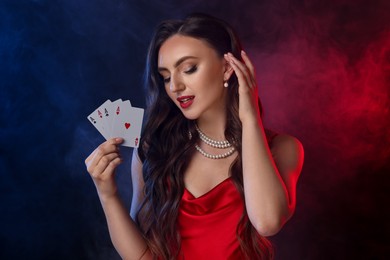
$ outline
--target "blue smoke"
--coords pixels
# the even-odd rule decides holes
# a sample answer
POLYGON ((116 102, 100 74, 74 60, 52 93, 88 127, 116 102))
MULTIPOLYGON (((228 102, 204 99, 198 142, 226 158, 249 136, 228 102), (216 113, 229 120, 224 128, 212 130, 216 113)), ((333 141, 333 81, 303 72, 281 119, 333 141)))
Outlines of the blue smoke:
MULTIPOLYGON (((164 19, 181 17, 192 11, 203 11, 227 20, 236 28, 245 48, 256 57, 276 57, 273 64, 264 63, 260 58, 254 64, 264 69, 265 78, 277 82, 279 69, 295 79, 285 62, 293 62, 289 47, 294 43, 292 39, 308 40, 309 46, 325 56, 331 52, 340 53, 348 66, 353 66, 364 56, 369 45, 390 29, 388 1, 376 1, 368 5, 363 1, 327 1, 290 1, 286 0, 268 1, 190 1, 183 3, 176 1, 134 1, 114 0, 110 1, 42 0, 2 0, 0 5, 0 183, 1 259, 120 259, 110 241, 103 213, 91 179, 85 169, 84 160, 92 150, 104 140, 85 117, 107 99, 130 99, 133 106, 145 107, 142 79, 148 42, 157 23, 164 19), (287 59, 277 57, 282 52, 287 59), (276 71, 266 73, 271 67, 276 71)), ((367 258, 384 254, 386 246, 379 241, 384 233, 381 229, 370 230, 372 223, 362 224, 363 219, 376 223, 388 218, 377 209, 384 206, 386 197, 375 190, 389 190, 384 173, 388 173, 389 164, 375 159, 375 154, 367 154, 365 161, 341 160, 318 144, 330 144, 334 133, 349 137, 342 129, 334 129, 329 133, 323 133, 324 139, 318 140, 308 112, 300 106, 291 109, 291 117, 296 121, 286 120, 273 98, 265 107, 275 119, 268 119, 273 125, 296 134, 304 143, 307 154, 304 171, 298 190, 298 206, 296 215, 274 240, 278 246, 277 256, 281 259, 302 259, 331 258, 338 255, 344 258, 367 258), (347 170, 342 176, 352 176, 348 182, 337 175, 339 169, 347 170), (351 235, 351 229, 361 228, 359 235, 351 235), (369 208, 369 212, 358 207, 364 203, 369 208), (359 223, 353 221, 349 216, 358 216, 359 223), (356 244, 363 251, 355 251, 356 244), (308 245, 317 245, 307 250, 308 245), (355 168, 343 166, 353 164, 355 168)), ((129 209, 131 197, 130 164, 131 149, 123 148, 124 164, 118 169, 117 176, 121 195, 125 204, 129 209)), ((294 84, 276 86, 280 91, 268 89, 269 93, 278 94, 285 89, 286 100, 300 91, 301 83, 294 84)), ((318 98, 327 105, 333 100, 325 90, 318 98)), ((379 138, 373 135, 368 140, 378 147, 383 147, 379 138)), ((307 86, 316 86, 310 80, 303 71, 307 86)), ((302 48, 303 64, 308 56, 302 48)), ((373 86, 373 91, 380 90, 379 86, 373 86)), ((308 64, 315 67, 318 63, 308 64)))

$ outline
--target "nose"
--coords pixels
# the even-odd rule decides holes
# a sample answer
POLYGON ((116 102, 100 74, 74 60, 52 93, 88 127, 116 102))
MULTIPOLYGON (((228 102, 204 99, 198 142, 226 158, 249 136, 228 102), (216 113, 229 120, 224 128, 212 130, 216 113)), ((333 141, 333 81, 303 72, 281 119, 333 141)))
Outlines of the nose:
POLYGON ((180 78, 180 77, 172 75, 171 78, 169 88, 171 92, 176 93, 182 91, 185 87, 185 86, 180 78))

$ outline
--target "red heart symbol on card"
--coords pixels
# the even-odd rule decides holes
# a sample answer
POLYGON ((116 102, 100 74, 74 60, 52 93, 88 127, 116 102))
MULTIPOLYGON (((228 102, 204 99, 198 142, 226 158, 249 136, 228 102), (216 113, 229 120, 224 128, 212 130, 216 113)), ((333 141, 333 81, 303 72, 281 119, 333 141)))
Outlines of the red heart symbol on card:
POLYGON ((127 129, 132 125, 129 123, 125 123, 126 130, 127 129))

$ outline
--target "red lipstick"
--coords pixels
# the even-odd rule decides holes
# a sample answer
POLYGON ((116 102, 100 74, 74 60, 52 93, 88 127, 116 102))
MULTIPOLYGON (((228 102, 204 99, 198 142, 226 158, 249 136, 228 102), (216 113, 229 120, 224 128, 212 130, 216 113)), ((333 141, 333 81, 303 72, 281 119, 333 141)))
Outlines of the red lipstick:
POLYGON ((180 104, 181 108, 185 109, 186 108, 187 108, 192 105, 193 101, 195 97, 196 96, 180 96, 182 97, 178 97, 177 100, 180 104))

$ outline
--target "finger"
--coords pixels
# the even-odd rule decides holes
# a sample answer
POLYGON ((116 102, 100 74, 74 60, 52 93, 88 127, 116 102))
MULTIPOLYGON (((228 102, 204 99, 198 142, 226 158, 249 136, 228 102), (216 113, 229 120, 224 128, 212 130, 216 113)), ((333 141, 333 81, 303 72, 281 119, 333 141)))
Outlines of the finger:
POLYGON ((230 53, 228 53, 228 57, 234 62, 241 71, 244 77, 245 77, 248 84, 248 88, 249 86, 250 88, 254 87, 254 81, 252 76, 247 66, 239 60, 236 58, 230 53))
POLYGON ((95 152, 96 148, 85 160, 85 164, 88 169, 88 167, 89 165, 95 155, 95 152))
POLYGON ((254 67, 252 63, 247 55, 245 51, 242 50, 241 52, 241 56, 244 62, 248 68, 253 78, 255 78, 255 72, 254 67))
POLYGON ((119 150, 118 145, 122 143, 123 142, 123 138, 112 138, 103 143, 91 153, 91 154, 85 161, 87 168, 88 170, 88 168, 96 166, 100 159, 105 155, 114 152, 119 152, 119 150))
POLYGON ((119 150, 118 145, 122 143, 123 142, 123 138, 113 138, 108 140, 102 144, 97 148, 97 159, 101 159, 99 158, 109 153, 116 152, 114 151, 118 152, 119 150))
POLYGON ((255 74, 253 65, 244 51, 243 52, 242 50, 241 55, 243 58, 244 63, 243 63, 231 54, 231 56, 241 68, 245 73, 244 75, 247 77, 247 81, 251 84, 249 85, 251 88, 255 88, 256 86, 255 74), (246 57, 243 57, 244 56, 246 57))
POLYGON ((123 143, 124 139, 120 137, 114 137, 116 138, 112 138, 108 140, 108 142, 115 145, 119 145, 119 144, 123 143))
POLYGON ((85 164, 88 171, 89 172, 92 165, 94 165, 93 161, 94 161, 95 158, 97 153, 97 149, 95 149, 87 158, 85 161, 85 164))
POLYGON ((236 75, 240 86, 245 86, 250 88, 249 82, 247 81, 247 77, 246 77, 241 69, 232 58, 228 57, 227 58, 227 59, 234 71, 236 75))
POLYGON ((110 162, 106 167, 102 174, 102 175, 106 176, 107 175, 111 175, 113 173, 117 166, 121 164, 122 162, 122 158, 120 157, 118 157, 114 159, 110 161, 110 162))
POLYGON ((255 73, 255 69, 252 62, 250 60, 248 56, 245 51, 242 50, 241 52, 241 56, 247 67, 248 68, 251 75, 251 79, 253 86, 255 86, 256 87, 257 85, 255 73))
POLYGON ((115 152, 116 153, 111 153, 104 156, 100 159, 97 165, 96 165, 91 173, 91 174, 93 177, 97 177, 106 171, 107 167, 109 166, 111 162, 117 159, 119 159, 121 160, 120 154, 115 152))

